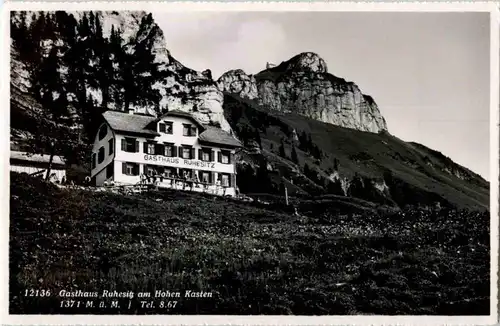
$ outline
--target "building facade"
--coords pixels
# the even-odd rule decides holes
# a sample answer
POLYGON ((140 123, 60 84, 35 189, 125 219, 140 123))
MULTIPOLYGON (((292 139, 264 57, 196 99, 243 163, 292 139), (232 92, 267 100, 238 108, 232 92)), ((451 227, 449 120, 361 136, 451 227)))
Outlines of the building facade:
POLYGON ((54 156, 51 164, 49 164, 50 160, 50 155, 44 154, 29 154, 25 152, 15 151, 10 151, 10 171, 21 173, 26 173, 32 175, 41 177, 45 179, 50 165, 50 173, 51 176, 50 181, 57 182, 57 181, 62 182, 66 177, 66 166, 64 160, 59 156, 54 156))
POLYGON ((236 194, 235 152, 241 145, 233 136, 216 127, 204 125, 187 112, 179 111, 170 111, 158 118, 131 112, 106 111, 103 115, 104 121, 98 130, 94 143, 91 159, 92 168, 91 175, 93 182, 99 186, 111 181, 117 184, 130 185, 144 183, 153 183, 159 187, 193 190, 233 196, 236 194))

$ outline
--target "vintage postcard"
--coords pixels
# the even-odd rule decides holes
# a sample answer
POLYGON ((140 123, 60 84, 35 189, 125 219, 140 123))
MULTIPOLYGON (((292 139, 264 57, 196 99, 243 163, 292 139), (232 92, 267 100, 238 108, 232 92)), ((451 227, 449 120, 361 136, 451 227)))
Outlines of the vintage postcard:
POLYGON ((225 324, 229 325, 438 324, 496 324, 497 317, 498 196, 499 184, 499 7, 492 3, 227 3, 55 2, 51 3, 5 3, 2 14, 2 93, 5 166, 2 193, 2 323, 10 324, 225 324))

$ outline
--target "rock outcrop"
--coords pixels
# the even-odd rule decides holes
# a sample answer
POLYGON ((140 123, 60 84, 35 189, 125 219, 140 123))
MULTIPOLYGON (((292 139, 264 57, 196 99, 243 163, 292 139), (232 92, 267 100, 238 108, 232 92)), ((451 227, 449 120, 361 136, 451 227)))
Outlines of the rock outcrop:
MULTIPOLYGON (((112 29, 121 31, 121 36, 123 40, 122 46, 130 53, 135 51, 135 46, 144 38, 155 34, 152 49, 154 57, 154 61, 158 66, 158 70, 162 73, 152 87, 159 92, 161 96, 158 106, 154 107, 137 106, 131 105, 131 109, 155 115, 165 110, 177 109, 191 112, 203 122, 218 125, 224 130, 229 131, 230 127, 224 116, 222 107, 223 95, 212 78, 210 71, 199 72, 188 68, 183 65, 172 56, 167 48, 167 44, 162 31, 156 23, 148 25, 147 29, 139 33, 142 19, 148 15, 146 12, 136 11, 93 11, 93 15, 99 17, 102 27, 102 33, 104 37, 110 37, 112 29)), ((102 105, 102 90, 91 85, 87 85, 86 89, 88 97, 98 105, 102 105)), ((12 81, 20 86, 29 83, 22 79, 27 79, 26 74, 18 74, 12 81)), ((107 104, 108 109, 121 110, 124 104, 111 101, 107 104)), ((68 12, 79 22, 85 13, 88 17, 90 12, 68 12)), ((10 16, 13 22, 20 22, 20 11, 10 16)), ((12 71, 19 71, 22 67, 17 67, 14 61, 11 66, 12 71)), ((28 13, 28 21, 42 12, 37 12, 33 17, 32 13, 28 13)), ((55 42, 48 42, 46 51, 50 51, 50 47, 55 42)))
POLYGON ((374 100, 369 96, 362 93, 356 84, 337 77, 329 73, 325 61, 316 54, 310 52, 302 53, 279 65, 262 71, 254 76, 246 75, 242 70, 235 70, 225 73, 218 81, 219 89, 226 92, 235 93, 250 99, 255 99, 263 106, 271 110, 287 113, 297 113, 324 122, 349 128, 376 133, 387 130, 387 125, 374 100))
MULTIPOLYGON (((156 24, 150 28, 157 28, 158 32, 153 47, 153 52, 155 56, 155 60, 159 65, 159 70, 164 72, 165 77, 153 86, 161 93, 160 108, 165 108, 169 110, 181 110, 193 113, 197 118, 203 122, 216 124, 226 131, 230 131, 230 126, 224 117, 222 108, 223 96, 216 84, 212 79, 210 71, 199 72, 186 67, 174 58, 166 47, 167 43, 163 33, 156 24)), ((123 33, 123 39, 126 40, 135 35, 139 28, 141 20, 147 14, 144 12, 131 12, 121 11, 119 12, 97 12, 101 15, 103 22, 103 31, 105 36, 110 34, 113 24, 115 29, 119 28, 123 33)))
POLYGON ((235 69, 237 70, 232 70, 225 73, 218 79, 217 83, 219 90, 230 93, 238 95, 243 98, 253 99, 258 97, 257 83, 254 76, 248 75, 241 69, 235 69))

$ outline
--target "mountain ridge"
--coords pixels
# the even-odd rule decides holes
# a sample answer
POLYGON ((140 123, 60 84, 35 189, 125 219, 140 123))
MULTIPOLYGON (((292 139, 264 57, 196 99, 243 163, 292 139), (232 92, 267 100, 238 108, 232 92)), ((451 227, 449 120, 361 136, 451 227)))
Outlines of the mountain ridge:
MULTIPOLYGON (((240 178, 248 180, 248 185, 255 182, 264 159, 266 169, 279 173, 269 179, 258 180, 258 184, 278 187, 283 182, 288 185, 289 193, 332 194, 344 196, 350 196, 393 206, 419 205, 432 206, 439 202, 439 205, 487 209, 489 204, 489 183, 479 175, 456 163, 441 153, 414 142, 406 142, 386 132, 374 133, 341 127, 308 118, 298 114, 269 111, 259 106, 255 100, 250 100, 226 93, 224 101, 226 117, 237 134, 247 146, 243 156, 240 178), (293 150, 297 153, 297 159, 294 163, 293 150)), ((262 188, 251 192, 266 191, 262 188)))
POLYGON ((222 91, 231 93, 251 99, 257 99, 259 103, 271 110, 286 112, 294 112, 324 122, 349 128, 378 133, 387 129, 387 124, 372 96, 362 93, 357 85, 353 82, 349 82, 328 72, 327 64, 318 54, 311 52, 302 52, 276 66, 268 65, 266 69, 254 75, 248 75, 241 69, 231 70, 225 73, 218 79, 217 84, 222 91))
MULTIPOLYGON (((93 135, 103 110, 123 110, 128 108, 158 114, 167 110, 182 110, 191 113, 204 122, 234 133, 245 145, 238 167, 240 189, 244 192, 265 192, 282 194, 282 187, 287 186, 291 194, 328 194, 361 199, 392 206, 441 204, 485 208, 488 204, 488 183, 478 175, 458 165, 442 154, 420 145, 401 141, 388 133, 387 126, 374 99, 362 93, 357 85, 329 73, 327 63, 317 54, 310 52, 300 53, 276 66, 268 64, 267 69, 250 76, 240 69, 233 69, 214 81, 209 69, 199 72, 185 66, 169 52, 163 33, 150 14, 142 12, 80 12, 75 16, 62 12, 47 12, 29 19, 19 11, 11 17, 12 30, 11 61, 11 115, 14 119, 11 130, 12 144, 19 148, 24 142, 47 136, 28 126, 45 119, 37 111, 51 110, 54 106, 47 105, 42 91, 50 86, 59 95, 51 100, 56 104, 66 101, 64 117, 57 117, 60 125, 72 120, 72 125, 65 126, 65 134, 49 134, 51 140, 64 139, 67 135, 84 142, 89 142, 85 135, 93 135), (41 67, 53 73, 33 74, 33 67, 41 67), (251 185, 256 180, 262 181, 255 190, 251 185), (49 79, 56 74, 57 82, 49 79)), ((72 145, 57 150, 71 154, 76 151, 72 145)), ((81 148, 82 164, 88 164, 86 151, 81 148)), ((37 151, 49 151, 47 144, 37 144, 37 151)))

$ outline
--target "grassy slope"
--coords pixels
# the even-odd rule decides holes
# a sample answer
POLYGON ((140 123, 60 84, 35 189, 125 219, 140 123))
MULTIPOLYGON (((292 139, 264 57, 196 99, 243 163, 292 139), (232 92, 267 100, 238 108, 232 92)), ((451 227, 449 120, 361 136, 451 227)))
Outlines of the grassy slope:
MULTIPOLYGON (((298 135, 303 131, 312 135, 313 142, 322 150, 325 156, 320 163, 319 167, 322 172, 333 168, 334 157, 339 160, 339 175, 350 178, 356 173, 382 181, 384 171, 391 170, 394 176, 413 187, 418 191, 434 193, 455 205, 472 208, 489 209, 489 184, 478 175, 456 164, 440 153, 429 149, 419 144, 405 142, 389 134, 376 134, 344 128, 325 123, 294 114, 282 114, 275 112, 267 112, 251 101, 243 99, 233 95, 226 95, 225 102, 235 106, 239 106, 243 112, 241 120, 247 120, 243 123, 258 125, 251 119, 253 115, 268 115, 279 121, 271 123, 269 127, 261 130, 261 135, 264 154, 273 162, 277 162, 277 153, 281 138, 290 139, 283 131, 283 124, 291 130, 295 129, 298 135), (445 172, 445 168, 458 171, 467 179, 463 180, 452 174, 445 172)), ((315 166, 316 160, 297 148, 300 168, 306 162, 310 165, 315 166)), ((290 158, 291 142, 289 139, 285 150, 290 158)))
MULTIPOLYGON (((411 143, 407 143, 391 135, 385 134, 376 134, 352 130, 297 116, 288 115, 281 118, 297 129, 305 129, 312 134, 313 139, 321 149, 340 160, 340 174, 344 171, 348 175, 353 172, 357 172, 373 177, 381 177, 385 169, 390 170, 405 181, 419 188, 439 194, 453 203, 475 206, 489 207, 489 184, 476 175, 472 176, 472 182, 462 180, 441 170, 444 166, 442 158, 429 151, 424 155, 411 143), (368 154, 364 161, 356 162, 351 158, 360 153, 368 154), (424 159, 425 155, 434 163, 434 167, 427 165, 424 159)), ((332 162, 326 162, 325 167, 332 162)))
POLYGON ((160 195, 124 196, 114 194, 60 189, 28 176, 11 173, 10 258, 10 313, 114 313, 118 311, 91 309, 59 309, 60 299, 56 297, 31 299, 19 295, 26 288, 50 289, 55 294, 61 289, 94 291, 111 290, 133 291, 178 290, 197 290, 212 291, 216 297, 209 299, 180 299, 176 309, 169 311, 140 309, 135 302, 131 309, 121 308, 119 313, 287 314, 489 314, 489 215, 484 213, 407 211, 384 215, 370 214, 357 215, 333 213, 328 204, 311 201, 297 204, 302 216, 295 216, 276 209, 257 207, 220 198, 179 192, 160 195))

